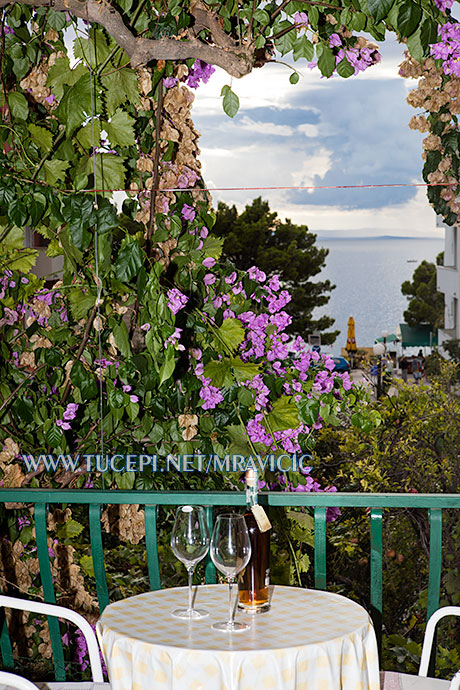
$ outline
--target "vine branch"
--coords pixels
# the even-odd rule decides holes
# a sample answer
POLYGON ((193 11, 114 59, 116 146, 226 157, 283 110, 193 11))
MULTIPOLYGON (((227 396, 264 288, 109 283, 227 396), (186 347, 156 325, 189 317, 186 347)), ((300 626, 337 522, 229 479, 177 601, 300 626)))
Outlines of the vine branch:
MULTIPOLYGON (((155 39, 136 37, 124 22, 119 12, 106 0, 53 0, 53 11, 69 12, 76 17, 101 25, 127 54, 134 69, 145 65, 152 60, 185 60, 191 58, 199 59, 222 68, 230 75, 239 78, 251 72, 254 58, 254 49, 250 46, 242 45, 228 36, 221 28, 216 15, 198 1, 191 11, 196 23, 185 33, 185 40, 174 37, 166 37, 155 39), (213 44, 206 43, 196 36, 203 30, 207 31, 213 44)), ((50 0, 21 0, 24 5, 49 7, 50 0)), ((0 0, 0 8, 17 4, 18 0, 0 0)))

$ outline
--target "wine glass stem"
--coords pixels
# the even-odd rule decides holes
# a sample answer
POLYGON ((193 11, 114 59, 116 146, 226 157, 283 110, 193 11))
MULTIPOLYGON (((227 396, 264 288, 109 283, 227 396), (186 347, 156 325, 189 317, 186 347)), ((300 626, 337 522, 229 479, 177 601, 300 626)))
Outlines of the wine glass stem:
POLYGON ((193 593, 193 578, 194 568, 192 567, 188 569, 188 574, 189 596, 189 601, 188 610, 191 611, 193 607, 192 605, 193 593))
POLYGON ((232 595, 233 579, 229 579, 228 581, 229 587, 229 618, 228 625, 232 627, 234 622, 234 612, 232 604, 232 595))

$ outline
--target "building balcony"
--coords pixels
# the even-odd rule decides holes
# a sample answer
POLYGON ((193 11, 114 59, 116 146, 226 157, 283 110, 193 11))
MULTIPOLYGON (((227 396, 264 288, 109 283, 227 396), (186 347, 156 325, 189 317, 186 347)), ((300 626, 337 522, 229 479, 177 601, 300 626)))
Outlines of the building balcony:
POLYGON ((444 294, 447 301, 458 297, 460 276, 457 268, 445 266, 437 266, 437 289, 444 294))

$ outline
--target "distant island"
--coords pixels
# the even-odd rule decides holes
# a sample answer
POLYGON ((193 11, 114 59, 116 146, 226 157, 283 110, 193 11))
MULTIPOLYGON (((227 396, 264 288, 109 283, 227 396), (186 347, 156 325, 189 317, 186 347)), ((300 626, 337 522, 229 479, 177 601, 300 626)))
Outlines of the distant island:
POLYGON ((321 234, 317 233, 317 240, 321 241, 346 240, 372 240, 370 241, 379 240, 433 240, 438 241, 444 239, 442 235, 438 237, 426 236, 400 236, 386 235, 368 236, 370 235, 354 236, 348 235, 346 231, 342 231, 343 234, 338 235, 334 233, 337 231, 331 231, 331 235, 327 234, 321 234))

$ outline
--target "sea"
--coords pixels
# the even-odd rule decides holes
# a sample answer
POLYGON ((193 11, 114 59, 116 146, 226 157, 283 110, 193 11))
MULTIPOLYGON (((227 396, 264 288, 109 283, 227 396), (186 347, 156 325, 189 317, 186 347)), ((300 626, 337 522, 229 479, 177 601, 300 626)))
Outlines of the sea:
POLYGON ((335 319, 335 325, 331 330, 339 329, 341 332, 334 344, 323 348, 325 352, 340 354, 340 349, 346 345, 347 331, 347 322, 350 316, 354 317, 356 329, 356 341, 358 347, 371 347, 384 330, 394 334, 399 323, 404 322, 403 313, 407 308, 408 300, 401 292, 401 285, 405 280, 412 279, 414 271, 423 260, 436 263, 436 257, 444 248, 444 238, 400 238, 387 236, 356 238, 327 238, 318 235, 317 245, 328 249, 329 253, 326 259, 326 267, 315 277, 318 281, 328 279, 336 286, 327 305, 314 310, 313 318, 326 314, 335 319))

